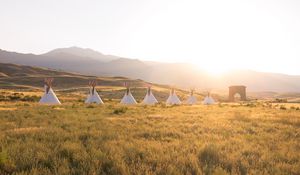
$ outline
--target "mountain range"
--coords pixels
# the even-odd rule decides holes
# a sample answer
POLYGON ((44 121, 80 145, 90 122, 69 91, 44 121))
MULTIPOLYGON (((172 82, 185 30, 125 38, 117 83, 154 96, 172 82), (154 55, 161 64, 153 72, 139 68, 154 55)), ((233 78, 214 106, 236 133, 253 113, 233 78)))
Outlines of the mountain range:
POLYGON ((221 76, 212 76, 194 66, 194 65, 186 63, 173 63, 151 62, 103 54, 95 50, 76 47, 72 47, 68 48, 59 48, 43 54, 26 54, 1 50, 0 51, 0 63, 9 63, 22 65, 42 67, 95 76, 122 76, 136 79, 140 79, 155 83, 166 84, 182 88, 194 88, 205 89, 211 91, 227 91, 228 86, 233 85, 243 85, 247 86, 248 91, 257 92, 273 91, 274 92, 300 92, 300 76, 296 76, 273 73, 267 73, 248 70, 244 70, 232 71, 225 73, 221 76))

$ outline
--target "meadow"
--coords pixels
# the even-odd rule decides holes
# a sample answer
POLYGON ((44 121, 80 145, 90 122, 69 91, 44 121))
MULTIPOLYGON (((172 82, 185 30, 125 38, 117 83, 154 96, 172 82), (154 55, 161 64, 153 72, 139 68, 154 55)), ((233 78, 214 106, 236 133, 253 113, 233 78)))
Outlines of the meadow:
POLYGON ((39 105, 36 101, 38 95, 27 94, 27 100, 17 99, 0 102, 0 174, 32 175, 37 174, 71 174, 78 175, 85 174, 89 175, 100 174, 191 174, 223 175, 230 174, 279 174, 296 175, 300 174, 300 111, 296 107, 286 108, 258 103, 241 103, 234 104, 226 103, 209 106, 200 105, 190 106, 186 105, 178 106, 167 106, 163 104, 158 104, 154 106, 125 106, 118 104, 118 99, 104 98, 105 105, 85 105, 82 101, 83 96, 70 95, 63 98, 63 105, 57 106, 51 106, 39 105))

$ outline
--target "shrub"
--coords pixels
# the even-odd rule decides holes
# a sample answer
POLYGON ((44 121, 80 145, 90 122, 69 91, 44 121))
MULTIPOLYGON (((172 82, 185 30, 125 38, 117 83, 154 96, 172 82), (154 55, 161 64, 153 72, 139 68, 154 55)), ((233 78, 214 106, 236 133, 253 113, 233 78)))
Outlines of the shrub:
POLYGON ((114 109, 113 114, 122 114, 126 112, 128 108, 126 107, 122 107, 120 108, 114 109))
POLYGON ((37 102, 39 99, 39 97, 34 95, 35 96, 31 96, 28 95, 24 96, 22 99, 21 97, 21 101, 26 101, 33 102, 37 102))
POLYGON ((217 167, 220 163, 220 156, 217 149, 215 145, 213 145, 209 144, 211 145, 206 145, 200 152, 198 157, 200 162, 202 166, 207 167, 210 169, 214 167, 217 167))
POLYGON ((138 149, 134 148, 127 148, 125 151, 125 155, 124 159, 127 164, 137 164, 141 162, 147 157, 146 153, 138 149))
POLYGON ((77 107, 75 103, 73 103, 71 107, 74 108, 76 108, 77 107))
POLYGON ((21 97, 19 96, 12 95, 7 97, 10 99, 8 100, 12 101, 16 101, 21 99, 21 97))
POLYGON ((282 110, 286 110, 287 108, 285 106, 281 105, 280 108, 282 110))
POLYGON ((12 174, 15 169, 15 166, 8 161, 8 157, 6 151, 2 151, 4 150, 0 151, 0 173, 1 175, 4 174, 12 174))
POLYGON ((77 101, 81 103, 85 102, 85 100, 83 99, 78 99, 77 101))
POLYGON ((87 108, 95 108, 95 105, 91 104, 87 105, 87 108))
POLYGON ((27 106, 27 107, 31 105, 28 103, 24 103, 23 106, 27 106))
POLYGON ((7 99, 4 95, 0 95, 0 101, 6 101, 7 99))
POLYGON ((247 169, 240 160, 239 160, 237 164, 238 170, 240 174, 241 175, 247 175, 247 169))
POLYGON ((162 108, 166 108, 168 106, 164 103, 160 102, 156 104, 156 106, 160 106, 162 108))
POLYGON ((253 103, 247 103, 246 106, 249 107, 255 107, 257 106, 253 103))
POLYGON ((22 101, 35 102, 39 100, 41 98, 35 95, 32 96, 28 95, 24 96, 24 94, 20 93, 12 93, 14 94, 0 95, 0 101, 22 101))
POLYGON ((214 169, 213 174, 214 175, 228 175, 228 173, 220 167, 218 167, 214 169))
POLYGON ((0 153, 0 167, 4 165, 5 164, 7 160, 7 156, 6 152, 2 151, 0 153))
POLYGON ((101 165, 101 174, 128 174, 128 173, 116 164, 118 163, 114 161, 109 159, 106 159, 101 165))
POLYGON ((287 99, 276 98, 275 101, 277 103, 287 103, 287 99))

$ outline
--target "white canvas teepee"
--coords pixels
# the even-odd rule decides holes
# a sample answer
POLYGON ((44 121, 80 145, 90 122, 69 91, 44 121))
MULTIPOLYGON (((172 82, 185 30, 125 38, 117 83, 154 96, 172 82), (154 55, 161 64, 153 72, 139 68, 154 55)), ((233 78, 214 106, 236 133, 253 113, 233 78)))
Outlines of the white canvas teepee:
POLYGON ((177 95, 176 94, 174 89, 172 89, 168 98, 166 102, 166 104, 171 105, 177 104, 177 105, 181 104, 181 102, 177 95))
POLYGON ((89 94, 85 102, 86 103, 92 103, 103 104, 103 102, 96 90, 95 88, 96 84, 96 83, 95 79, 94 81, 90 81, 89 84, 90 88, 89 90, 89 94))
POLYGON ((150 105, 154 105, 154 104, 158 103, 157 99, 155 98, 151 90, 151 88, 152 87, 148 86, 147 91, 147 93, 143 100, 142 104, 150 105))
POLYGON ((191 92, 187 100, 187 104, 192 105, 193 105, 197 103, 197 99, 194 95, 194 90, 191 90, 191 92))
POLYGON ((210 93, 208 93, 208 94, 203 101, 203 104, 206 105, 210 105, 215 104, 215 100, 210 96, 210 93))
POLYGON ((43 96, 41 98, 39 102, 41 104, 57 105, 61 104, 59 100, 54 92, 51 87, 52 85, 53 78, 46 78, 45 81, 45 92, 43 96))
POLYGON ((137 104, 136 100, 134 98, 131 93, 130 89, 127 83, 125 83, 126 91, 126 92, 120 103, 123 104, 129 105, 136 104, 137 104))

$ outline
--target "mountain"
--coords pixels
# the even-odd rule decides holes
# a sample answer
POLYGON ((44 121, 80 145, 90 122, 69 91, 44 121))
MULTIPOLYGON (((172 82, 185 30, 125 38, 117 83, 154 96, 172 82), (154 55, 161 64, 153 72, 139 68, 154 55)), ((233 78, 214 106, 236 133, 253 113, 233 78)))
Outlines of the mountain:
POLYGON ((0 62, 5 63, 21 64, 22 65, 34 66, 50 68, 59 70, 68 71, 91 75, 116 76, 127 76, 133 78, 140 78, 142 79, 146 77, 140 76, 142 70, 148 69, 148 66, 141 61, 137 60, 130 59, 117 57, 118 56, 105 55, 90 49, 83 49, 76 47, 72 47, 68 48, 56 49, 47 53, 39 55, 29 54, 24 54, 13 52, 9 52, 4 50, 0 50, 0 62))
POLYGON ((221 91, 226 92, 229 85, 246 85, 248 91, 257 92, 264 92, 268 91, 281 92, 300 92, 300 76, 295 76, 273 73, 267 73, 245 70, 232 71, 217 77, 212 76, 199 69, 192 64, 182 63, 167 63, 143 61, 135 59, 126 58, 110 55, 106 55, 91 49, 84 49, 77 47, 66 48, 56 49, 47 53, 39 55, 31 54, 25 54, 0 50, 0 62, 42 67, 95 76, 121 76, 148 81, 155 83, 166 84, 183 88, 198 88, 210 91, 221 91))
POLYGON ((100 64, 103 62, 90 58, 86 58, 77 56, 73 56, 69 54, 60 53, 60 55, 64 55, 63 57, 61 56, 57 56, 50 57, 46 55, 23 54, 22 54, 14 52, 10 52, 2 50, 0 50, 0 62, 5 63, 11 63, 25 65, 32 66, 36 66, 50 68, 60 70, 79 72, 86 70, 86 67, 91 67, 89 66, 94 65, 100 64))
POLYGON ((42 55, 44 56, 57 58, 60 57, 64 58, 65 56, 66 58, 73 57, 79 57, 87 59, 87 60, 92 59, 103 62, 107 62, 118 59, 120 58, 115 56, 109 55, 105 55, 101 53, 88 48, 81 48, 74 46, 75 47, 65 48, 60 48, 56 49, 42 55))

